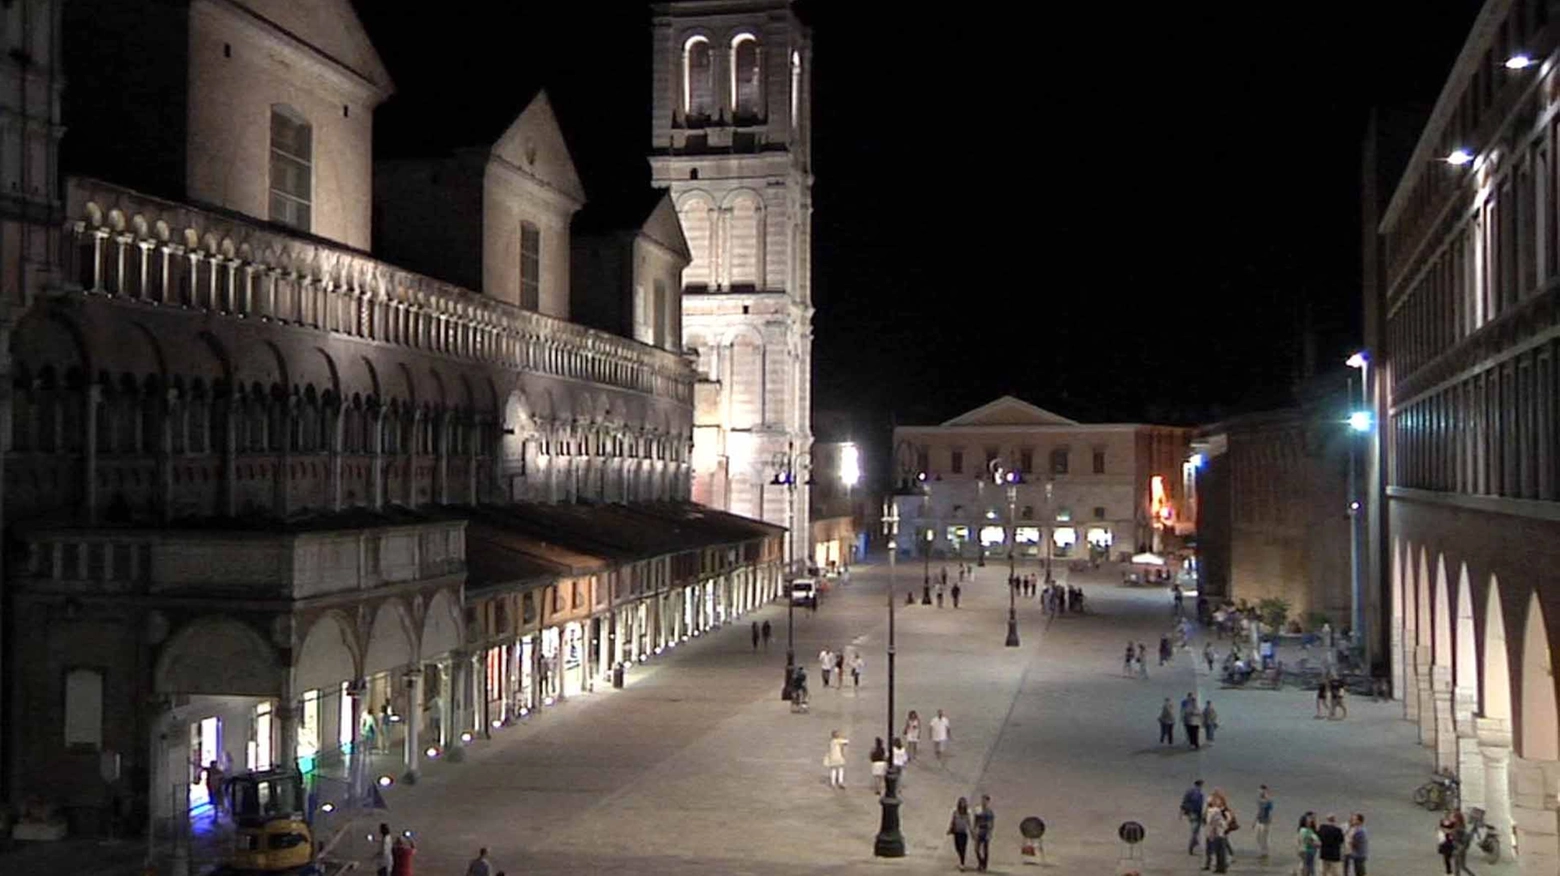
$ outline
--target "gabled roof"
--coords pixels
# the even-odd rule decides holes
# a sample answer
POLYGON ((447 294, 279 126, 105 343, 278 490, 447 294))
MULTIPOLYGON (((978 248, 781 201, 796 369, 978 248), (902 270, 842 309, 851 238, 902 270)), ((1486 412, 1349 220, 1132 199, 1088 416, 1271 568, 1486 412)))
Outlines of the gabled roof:
POLYGON ((255 16, 264 19, 287 34, 354 73, 377 88, 381 100, 395 90, 388 71, 351 3, 346 0, 311 0, 307 2, 292 0, 237 0, 237 4, 255 16))
POLYGON ((575 216, 572 227, 575 233, 581 235, 605 235, 627 232, 645 236, 690 261, 692 257, 669 189, 647 187, 642 189, 620 190, 598 195, 575 216))
POLYGON ((942 423, 942 427, 967 426, 999 426, 1022 425, 1036 426, 1079 425, 1078 421, 1056 414, 1010 395, 1005 395, 995 400, 942 423))
POLYGON ((539 90, 522 111, 491 144, 491 153, 550 188, 563 193, 579 203, 585 202, 585 193, 557 118, 546 92, 539 90))

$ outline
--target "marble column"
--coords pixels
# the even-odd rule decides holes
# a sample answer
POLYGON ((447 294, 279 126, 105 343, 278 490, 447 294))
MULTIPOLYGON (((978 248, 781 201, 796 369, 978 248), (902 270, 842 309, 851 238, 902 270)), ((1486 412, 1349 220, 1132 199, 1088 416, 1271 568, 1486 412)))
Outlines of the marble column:
POLYGON ((1434 748, 1435 742, 1435 714, 1433 684, 1433 666, 1430 647, 1421 645, 1415 649, 1415 663, 1416 667, 1415 680, 1417 691, 1416 701, 1417 711, 1414 717, 1419 725, 1419 740, 1421 745, 1434 748))
POLYGON ((1512 819, 1515 827, 1519 872, 1523 876, 1553 876, 1560 871, 1560 813, 1557 809, 1557 794, 1560 790, 1560 761, 1536 761, 1512 755, 1510 773, 1512 788, 1512 819))
POLYGON ((1454 771, 1457 767, 1457 735, 1453 717, 1453 706, 1452 671, 1450 667, 1437 665, 1432 668, 1432 694, 1433 708, 1432 715, 1434 723, 1433 740, 1437 770, 1454 771))
POLYGON ((421 726, 424 712, 423 705, 423 672, 421 666, 415 666, 406 673, 410 694, 406 719, 405 752, 405 772, 402 780, 408 784, 415 784, 418 779, 422 752, 420 747, 421 739, 421 726))
POLYGON ((1474 714, 1477 708, 1477 691, 1466 687, 1454 687, 1452 705, 1455 730, 1456 762, 1456 772, 1461 782, 1461 796, 1465 807, 1476 807, 1488 809, 1483 760, 1479 747, 1477 720, 1474 714))
MULTIPOLYGON (((1505 720, 1480 717, 1475 721, 1486 814, 1486 822, 1494 828, 1501 841, 1504 857, 1509 857, 1511 852, 1512 826, 1510 768, 1512 738, 1509 722, 1505 720)), ((1468 776, 1464 775, 1465 788, 1468 776)))

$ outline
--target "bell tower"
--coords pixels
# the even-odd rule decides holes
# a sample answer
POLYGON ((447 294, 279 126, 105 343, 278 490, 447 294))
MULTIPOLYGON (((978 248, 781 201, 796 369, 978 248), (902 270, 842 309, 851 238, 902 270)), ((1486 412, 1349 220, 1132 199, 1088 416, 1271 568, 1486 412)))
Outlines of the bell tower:
POLYGON ((795 560, 810 561, 807 471, 811 442, 811 210, 810 130, 811 34, 788 0, 676 0, 653 4, 653 120, 649 159, 655 186, 670 188, 693 258, 683 277, 683 348, 697 354, 701 381, 697 389, 693 462, 695 499, 727 511, 793 527, 795 560), (795 473, 794 512, 792 488, 775 480, 781 469, 795 473))

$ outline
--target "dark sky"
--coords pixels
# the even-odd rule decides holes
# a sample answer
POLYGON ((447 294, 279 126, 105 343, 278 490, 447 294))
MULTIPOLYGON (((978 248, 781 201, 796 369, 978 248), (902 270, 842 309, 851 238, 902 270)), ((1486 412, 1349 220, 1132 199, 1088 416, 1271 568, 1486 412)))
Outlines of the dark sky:
MULTIPOLYGON (((815 39, 815 410, 847 410, 861 438, 899 422, 935 422, 1009 391, 1074 418, 1192 423, 1286 402, 1309 311, 1319 364, 1332 368, 1359 339, 1360 147, 1370 106, 1429 110, 1479 7, 1477 0, 1371 0, 1364 2, 1153 4, 1012 4, 1000 18, 992 6, 821 1, 804 4, 815 39)), ((559 3, 449 4, 442 15, 413 14, 410 4, 360 0, 356 4, 399 90, 375 117, 382 154, 418 137, 436 104, 465 117, 517 112, 538 84, 548 87, 590 193, 648 182, 649 14, 636 0, 559 3)))

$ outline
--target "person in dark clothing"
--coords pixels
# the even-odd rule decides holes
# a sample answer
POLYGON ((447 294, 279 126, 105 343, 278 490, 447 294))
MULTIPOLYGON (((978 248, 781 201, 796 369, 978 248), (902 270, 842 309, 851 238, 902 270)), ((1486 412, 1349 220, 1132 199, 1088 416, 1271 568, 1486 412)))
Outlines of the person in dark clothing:
POLYGON ((751 624, 751 637, 753 650, 756 652, 759 647, 761 635, 758 623, 756 621, 751 624))
POLYGON ((987 871, 989 856, 989 843, 994 830, 995 815, 990 803, 990 795, 982 795, 980 806, 975 810, 974 817, 975 851, 977 862, 977 870, 982 871, 987 871))
POLYGON ((1340 872, 1343 855, 1344 831, 1337 823, 1337 816, 1329 813, 1324 823, 1317 830, 1320 845, 1318 857, 1322 863, 1323 873, 1327 876, 1335 876, 1340 872))
POLYGON ((770 622, 767 620, 763 622, 761 629, 761 634, 765 650, 767 650, 772 634, 772 630, 770 622))
POLYGON ((953 606, 956 610, 959 606, 961 592, 961 586, 956 582, 951 589, 951 596, 953 606))

